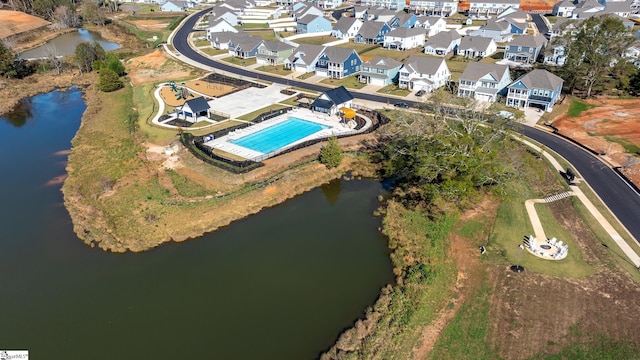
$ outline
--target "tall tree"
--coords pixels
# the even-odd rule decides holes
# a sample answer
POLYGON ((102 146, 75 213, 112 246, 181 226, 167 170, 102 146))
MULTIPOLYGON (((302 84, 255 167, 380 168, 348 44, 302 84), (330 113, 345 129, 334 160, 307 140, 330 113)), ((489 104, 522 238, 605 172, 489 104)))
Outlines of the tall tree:
POLYGON ((571 31, 566 31, 564 35, 554 41, 555 45, 564 47, 567 58, 565 65, 560 69, 561 75, 572 92, 577 88, 585 92, 585 97, 590 97, 593 93, 594 87, 601 85, 612 72, 618 61, 624 61, 623 56, 627 48, 634 42, 633 32, 625 27, 621 19, 610 15, 604 15, 590 18, 578 23, 571 21, 568 25, 576 28, 571 31))
POLYGON ((78 67, 81 72, 88 72, 93 70, 93 64, 98 60, 104 60, 106 55, 104 50, 101 45, 96 42, 91 44, 83 42, 83 43, 78 44, 74 52, 74 59, 78 67))
POLYGON ((106 22, 104 15, 101 10, 99 4, 91 0, 83 2, 82 9, 82 15, 83 21, 88 22, 95 25, 104 26, 106 22))
POLYGON ((17 58, 17 54, 13 50, 13 49, 3 43, 5 42, 0 41, 0 76, 7 77, 16 77, 15 63, 17 58))

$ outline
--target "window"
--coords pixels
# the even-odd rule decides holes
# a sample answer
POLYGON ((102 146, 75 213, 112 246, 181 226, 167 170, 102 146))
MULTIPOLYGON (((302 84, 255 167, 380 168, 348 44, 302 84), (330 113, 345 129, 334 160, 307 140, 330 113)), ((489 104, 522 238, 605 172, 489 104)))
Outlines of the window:
POLYGON ((533 89, 532 94, 534 95, 538 95, 538 90, 537 89, 533 89))
POLYGON ((520 52, 522 51, 522 47, 520 46, 519 45, 517 51, 520 52))
POLYGON ((532 53, 533 53, 533 48, 529 48, 529 52, 532 53))

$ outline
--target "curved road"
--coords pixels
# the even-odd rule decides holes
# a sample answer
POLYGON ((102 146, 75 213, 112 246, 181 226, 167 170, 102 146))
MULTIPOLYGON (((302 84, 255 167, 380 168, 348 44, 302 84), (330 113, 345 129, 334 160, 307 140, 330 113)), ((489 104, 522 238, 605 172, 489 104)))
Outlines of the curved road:
MULTIPOLYGON (((540 143, 564 157, 579 173, 582 177, 593 189, 638 242, 640 240, 640 195, 611 169, 593 155, 574 145, 552 134, 530 127, 525 126, 521 131, 524 135, 540 143)), ((260 73, 260 74, 213 60, 204 56, 192 49, 188 43, 188 37, 198 19, 210 9, 205 9, 187 19, 173 37, 172 42, 175 49, 184 56, 201 64, 249 78, 257 78, 271 82, 294 86, 314 91, 322 92, 331 88, 323 86, 260 73)), ((398 99, 384 96, 357 92, 353 92, 354 97, 365 100, 384 103, 389 102, 394 103, 399 101, 398 99)), ((414 106, 419 103, 402 100, 414 106)))

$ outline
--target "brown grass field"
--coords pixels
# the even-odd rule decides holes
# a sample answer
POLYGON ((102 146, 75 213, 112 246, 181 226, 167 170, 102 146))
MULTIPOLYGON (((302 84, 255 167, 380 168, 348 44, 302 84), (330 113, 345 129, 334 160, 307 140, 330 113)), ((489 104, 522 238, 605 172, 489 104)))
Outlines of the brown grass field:
MULTIPOLYGON (((230 85, 215 83, 211 83, 199 80, 186 81, 184 86, 191 90, 204 94, 211 97, 217 97, 222 96, 236 89, 235 87, 230 85)), ((169 86, 165 86, 160 90, 160 95, 166 105, 175 107, 180 106, 185 103, 185 99, 176 99, 176 93, 172 91, 169 86)), ((175 85, 179 88, 183 86, 181 82, 175 85)), ((196 97, 200 96, 197 94, 192 94, 196 97)))
POLYGON ((38 17, 32 16, 22 12, 9 10, 0 10, 0 39, 28 31, 40 28, 51 24, 51 23, 38 17))

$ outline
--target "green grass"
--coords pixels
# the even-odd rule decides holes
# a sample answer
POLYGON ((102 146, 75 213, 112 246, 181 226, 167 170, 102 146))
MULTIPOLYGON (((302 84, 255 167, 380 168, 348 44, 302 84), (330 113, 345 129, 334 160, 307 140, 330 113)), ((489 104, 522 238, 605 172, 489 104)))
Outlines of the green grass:
POLYGON ((269 65, 267 66, 263 66, 256 68, 256 70, 270 73, 283 76, 290 75, 294 72, 288 69, 284 69, 283 65, 271 66, 273 65, 269 65))
POLYGON ((309 78, 315 75, 315 73, 313 72, 308 72, 296 77, 298 79, 304 80, 309 78))
POLYGON ((316 36, 312 37, 308 37, 291 40, 295 42, 295 43, 302 44, 322 45, 323 44, 334 41, 339 40, 339 39, 329 36, 316 36))
POLYGON ((455 56, 445 60, 449 69, 451 73, 451 81, 458 81, 461 75, 464 71, 467 65, 468 65, 468 61, 462 57, 455 56))
POLYGON ((232 56, 221 59, 224 61, 235 65, 244 66, 248 66, 256 64, 256 58, 243 59, 232 56))
POLYGON ((207 46, 211 45, 210 41, 205 39, 206 40, 197 40, 193 42, 194 46, 199 47, 203 46, 207 46))
POLYGON ((293 96, 279 103, 282 104, 287 105, 291 107, 295 107, 298 106, 297 97, 295 96, 293 96))
POLYGON ((612 136, 605 136, 605 139, 609 142, 620 144, 625 150, 628 153, 640 155, 640 146, 637 145, 624 138, 612 136))
POLYGON ((322 80, 320 83, 333 86, 338 87, 342 85, 350 89, 361 89, 367 85, 366 83, 362 83, 357 79, 357 75, 353 75, 342 79, 332 79, 330 78, 322 80))
POLYGON ((238 117, 239 120, 253 121, 256 117, 263 113, 274 110, 282 109, 283 108, 287 108, 288 106, 277 103, 252 112, 238 117))
POLYGON ((236 28, 241 29, 254 29, 269 28, 269 27, 268 23, 246 23, 240 26, 236 26, 236 28))
POLYGON ((528 359, 530 360, 561 360, 570 359, 593 360, 608 360, 631 359, 637 359, 640 349, 633 343, 607 336, 598 336, 596 339, 588 342, 578 342, 565 346, 559 353, 553 354, 542 353, 528 359))
POLYGON ((212 48, 200 48, 202 49, 198 49, 209 56, 213 56, 228 53, 228 50, 223 50, 212 48))
POLYGON ((406 59, 410 56, 420 52, 420 49, 413 49, 405 51, 391 50, 386 49, 379 47, 374 48, 358 54, 365 57, 375 58, 373 57, 379 56, 391 58, 401 62, 406 59))
POLYGON ((202 136, 217 131, 245 123, 240 121, 230 120, 226 120, 207 127, 203 129, 190 131, 191 130, 186 129, 185 132, 189 132, 195 136, 202 136))
POLYGON ((171 31, 166 30, 162 31, 147 31, 138 29, 136 26, 125 21, 119 21, 117 19, 115 23, 126 28, 134 35, 139 39, 146 42, 152 42, 152 46, 155 47, 156 45, 166 41, 171 31), (151 39, 156 36, 158 40, 152 41, 151 39))
POLYGON ((197 182, 191 180, 179 174, 173 170, 167 168, 166 173, 170 175, 173 185, 178 193, 182 196, 187 198, 196 197, 200 197, 210 195, 211 191, 197 182))
POLYGON ((378 90, 377 92, 382 94, 386 94, 404 97, 410 94, 411 92, 410 90, 406 89, 402 89, 398 87, 398 86, 394 84, 390 84, 378 90))
POLYGON ((170 143, 176 139, 176 130, 163 129, 152 125, 147 122, 151 120, 158 110, 158 106, 153 96, 154 84, 152 83, 148 83, 146 84, 138 85, 133 90, 133 101, 139 113, 139 118, 138 125, 142 133, 152 142, 157 144, 166 145, 170 143))
POLYGON ((259 31, 249 31, 248 34, 255 36, 261 37, 264 40, 277 40, 275 34, 272 30, 261 30, 259 31))
POLYGON ((580 101, 575 99, 573 99, 569 107, 567 114, 568 116, 577 117, 584 111, 588 110, 595 107, 594 105, 591 105, 580 101))
POLYGON ((381 48, 381 46, 376 44, 368 44, 356 43, 352 41, 347 42, 349 43, 340 44, 335 47, 354 49, 358 54, 362 54, 381 48))

